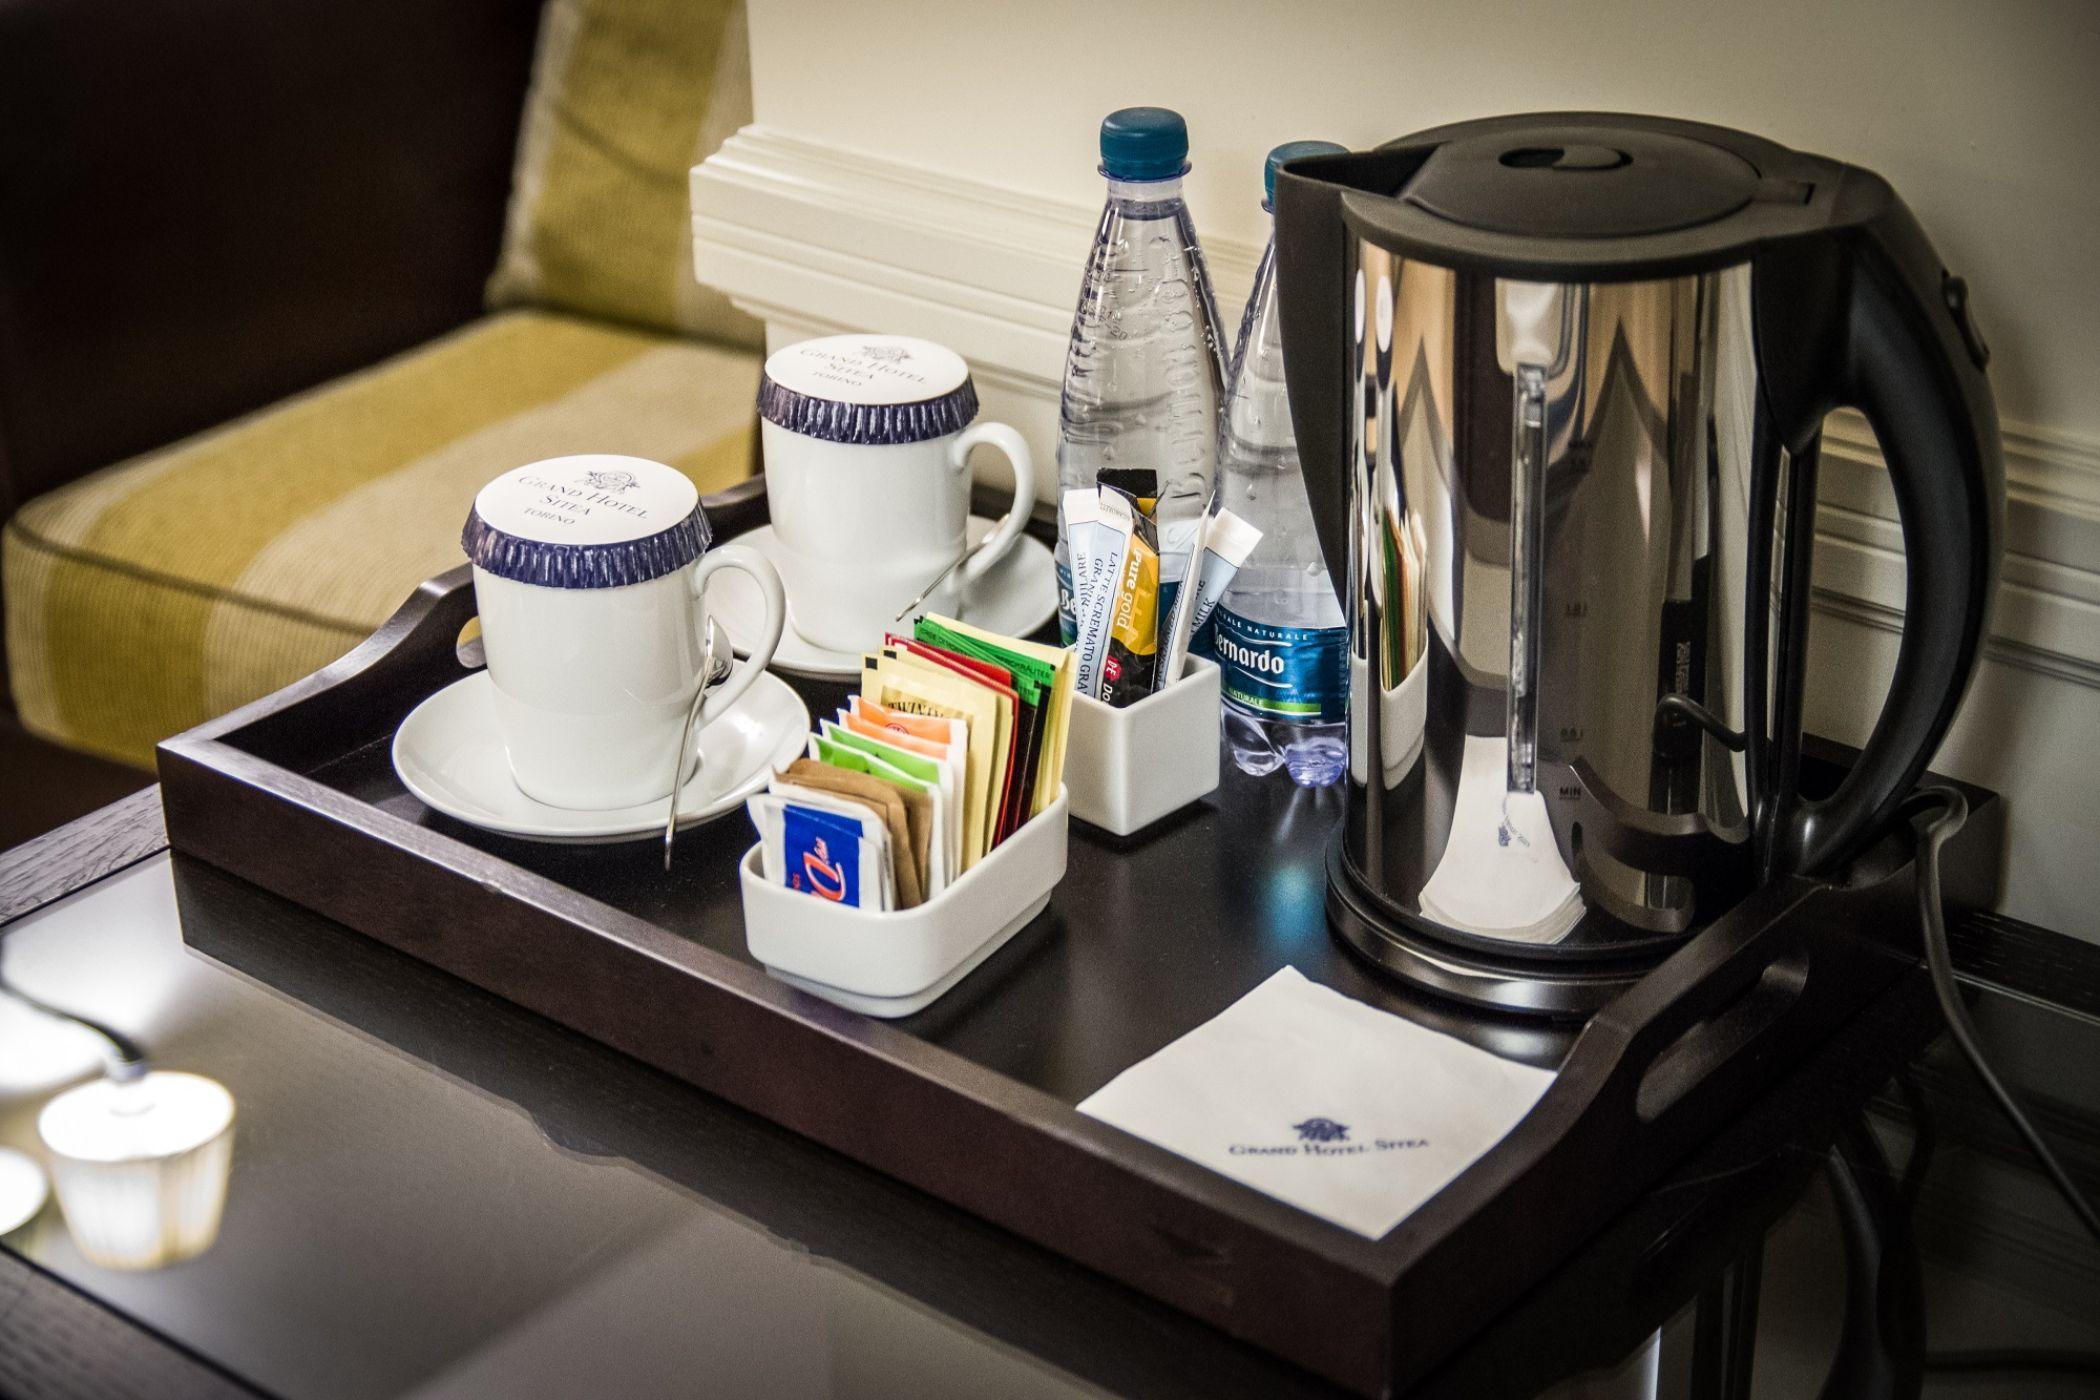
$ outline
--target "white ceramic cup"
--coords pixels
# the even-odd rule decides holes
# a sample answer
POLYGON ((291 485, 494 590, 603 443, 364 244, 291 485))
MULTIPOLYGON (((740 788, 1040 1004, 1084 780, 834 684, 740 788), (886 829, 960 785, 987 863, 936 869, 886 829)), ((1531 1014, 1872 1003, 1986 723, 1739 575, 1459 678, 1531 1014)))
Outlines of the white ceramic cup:
POLYGON ((196 1256, 210 1247, 219 1232, 232 1160, 235 1107, 232 1095, 218 1082, 192 1074, 155 1071, 128 1083, 105 1079, 82 1084, 54 1098, 39 1115, 39 1130, 50 1157, 53 1179, 70 1233, 84 1256, 103 1268, 152 1269, 196 1256))
POLYGON ((761 396, 764 467, 777 563, 786 586, 790 623, 810 644, 844 653, 870 650, 899 625, 899 612, 963 555, 969 516, 970 450, 986 442, 1006 455, 1014 475, 1014 503, 1003 522, 921 607, 947 613, 1019 540, 1036 495, 1033 459, 1020 433, 1002 423, 970 423, 977 406, 966 366, 954 353, 930 342, 895 336, 837 336, 790 346, 770 357, 761 396))
MULTIPOLYGON (((764 631, 749 660, 708 697, 697 723, 703 728, 732 708, 768 665, 782 633, 785 611, 780 579, 766 558, 744 546, 706 547, 695 560, 643 581, 606 586, 548 586, 495 572, 476 557, 474 580, 497 722, 512 775, 526 795, 555 807, 606 811, 669 798, 687 716, 698 684, 707 623, 706 582, 721 568, 737 569, 753 579, 765 599, 764 631)), ((540 528, 537 516, 499 515, 490 493, 517 486, 552 504, 572 490, 584 510, 647 506, 637 549, 698 508, 697 490, 675 470, 643 459, 593 456, 555 459, 517 470, 487 487, 477 501, 477 517, 509 531, 540 528), (588 484, 637 477, 649 499, 588 484)), ((564 539, 548 524, 557 539, 525 542, 621 547, 621 540, 564 539)), ((493 554, 486 561, 515 574, 493 554)))

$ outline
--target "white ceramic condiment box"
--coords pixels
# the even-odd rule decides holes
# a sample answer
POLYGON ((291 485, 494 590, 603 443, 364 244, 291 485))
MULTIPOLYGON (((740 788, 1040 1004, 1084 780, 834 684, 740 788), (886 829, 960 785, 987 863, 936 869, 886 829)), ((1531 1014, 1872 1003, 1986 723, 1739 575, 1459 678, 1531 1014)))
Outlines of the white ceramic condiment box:
POLYGON ((832 903, 764 879, 760 846, 750 848, 739 867, 748 950, 776 977, 814 995, 871 1016, 900 1017, 921 1010, 958 983, 1042 911, 1066 870, 1069 792, 1062 788, 1057 799, 931 900, 907 911, 873 912, 832 903))
POLYGON ((1215 662, 1191 655, 1177 681, 1129 707, 1115 708, 1086 696, 1074 696, 1065 777, 1073 817, 1116 835, 1129 835, 1213 791, 1220 778, 1220 672, 1215 662))

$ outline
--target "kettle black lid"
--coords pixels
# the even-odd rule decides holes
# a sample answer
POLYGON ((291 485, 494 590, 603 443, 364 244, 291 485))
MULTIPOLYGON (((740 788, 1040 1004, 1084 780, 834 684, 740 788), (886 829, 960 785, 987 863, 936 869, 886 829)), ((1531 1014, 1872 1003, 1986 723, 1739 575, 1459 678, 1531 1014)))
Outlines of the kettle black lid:
POLYGON ((1719 146, 1689 136, 1606 125, 1541 123, 1525 129, 1482 133, 1440 145, 1402 191, 1402 198, 1439 218, 1472 228, 1553 237, 1625 237, 1663 233, 1713 222, 1739 211, 1756 196, 1760 173, 1748 160, 1719 146))
POLYGON ((1369 153, 1291 163, 1293 169, 1344 185, 1343 208, 1352 229, 1379 245, 1438 264, 1537 280, 1612 281, 1681 274, 1728 265, 1777 240, 1822 232, 1858 213, 1858 200, 1839 200, 1840 188, 1885 187, 1869 173, 1724 127, 1655 117, 1592 113, 1545 113, 1466 122, 1416 134, 1369 153))

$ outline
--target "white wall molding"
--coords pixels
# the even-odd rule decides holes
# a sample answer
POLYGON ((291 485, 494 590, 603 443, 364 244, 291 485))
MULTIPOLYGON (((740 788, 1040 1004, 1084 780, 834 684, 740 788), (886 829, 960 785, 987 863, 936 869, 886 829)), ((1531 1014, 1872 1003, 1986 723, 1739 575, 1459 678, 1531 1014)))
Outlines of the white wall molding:
MULTIPOLYGON (((1016 419, 1046 457, 1066 338, 1097 208, 1012 191, 754 126, 745 128, 692 174, 697 274, 767 321, 804 331, 878 327, 940 339, 970 360, 980 379, 1007 398, 998 410, 1016 419)), ((1994 659, 2100 689, 2100 444, 2031 424, 2004 427, 2008 487, 2006 560, 1990 646, 1994 659)), ((1826 433, 1818 557, 1818 605, 1832 615, 1884 630, 1901 628, 1904 569, 1892 498, 1874 438, 1858 415, 1839 414, 1826 433)), ((1205 239, 1227 333, 1234 329, 1260 250, 1242 241, 1205 239)))
MULTIPOLYGON (((2007 481, 2006 544, 1989 648, 1990 655, 2003 663, 2100 689, 2100 447, 2070 435, 2009 423, 2002 430, 2007 481)), ((1850 412, 1834 415, 1825 432, 1818 538, 1818 603, 1825 611, 1892 632, 1902 626, 1904 571, 1900 531, 1884 462, 1865 422, 1850 412)))
MULTIPOLYGON (((692 173, 698 276, 737 298, 808 323, 873 326, 942 339, 974 365, 1055 396, 1083 265, 1100 209, 1011 191, 748 126, 692 173)), ((1205 241, 1205 252, 1230 333, 1261 250, 1243 243, 1205 241)))

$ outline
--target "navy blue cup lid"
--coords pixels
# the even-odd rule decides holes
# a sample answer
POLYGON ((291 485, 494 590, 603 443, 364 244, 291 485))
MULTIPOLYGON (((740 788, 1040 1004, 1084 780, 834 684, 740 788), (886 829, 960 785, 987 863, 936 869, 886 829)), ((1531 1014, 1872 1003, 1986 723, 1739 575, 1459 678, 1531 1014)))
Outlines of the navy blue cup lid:
POLYGON ((862 445, 893 445, 924 441, 958 432, 976 417, 979 405, 967 364, 953 351, 931 341, 896 335, 840 335, 799 342, 769 356, 759 385, 759 416, 779 428, 824 441, 862 445))
POLYGON ((1186 123, 1179 113, 1160 107, 1130 107, 1113 112, 1102 121, 1099 135, 1102 173, 1111 180, 1142 181, 1174 178, 1184 174, 1187 168, 1188 138, 1186 123))
POLYGON ((695 485, 679 471, 646 459, 604 453, 555 458, 518 468, 491 481, 477 496, 463 530, 462 545, 471 563, 497 577, 561 590, 608 588, 646 582, 691 565, 708 546, 712 534, 695 485))
POLYGON ((1321 155, 1348 154, 1348 148, 1338 143, 1315 140, 1287 142, 1277 146, 1268 153, 1264 166, 1264 208, 1270 207, 1273 203, 1277 174, 1282 165, 1299 158, 1321 155))

